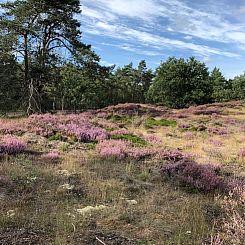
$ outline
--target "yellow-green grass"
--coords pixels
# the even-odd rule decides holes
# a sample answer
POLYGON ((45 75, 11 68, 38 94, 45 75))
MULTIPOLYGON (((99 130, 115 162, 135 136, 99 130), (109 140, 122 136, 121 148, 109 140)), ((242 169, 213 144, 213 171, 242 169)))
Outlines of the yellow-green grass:
MULTIPOLYGON (((29 143, 27 148, 33 152, 13 157, 3 156, 0 163, 0 176, 4 181, 0 179, 0 240, 0 244, 17 244, 26 239, 34 244, 101 244, 98 239, 107 244, 120 244, 116 242, 121 240, 121 244, 146 244, 166 245, 174 244, 183 245, 204 243, 211 235, 216 233, 216 224, 219 218, 220 203, 213 194, 189 193, 175 185, 163 181, 159 172, 162 163, 152 159, 148 159, 144 161, 101 159, 94 148, 81 143, 81 147, 67 143, 58 142, 50 143, 46 138, 43 144, 29 143), (47 161, 41 157, 40 152, 47 152, 53 149, 61 150, 61 159, 57 162, 47 161), (78 211, 89 206, 95 207, 103 204, 103 209, 83 214, 78 211)), ((132 133, 138 135, 147 135, 152 134, 162 139, 162 143, 156 147, 179 149, 189 155, 199 164, 208 163, 218 164, 240 177, 245 170, 245 159, 239 155, 240 149, 245 148, 245 136, 241 129, 241 124, 222 124, 229 129, 228 135, 211 135, 206 131, 194 131, 182 130, 178 127, 156 126, 150 129, 144 126, 144 121, 147 116, 137 117, 125 127, 132 133), (220 146, 210 143, 210 139, 222 142, 220 146), (188 136, 188 131, 193 134, 188 136)), ((182 119, 175 119, 179 122, 195 123, 207 120, 206 127, 213 127, 216 121, 222 121, 230 117, 245 122, 245 107, 237 108, 224 108, 222 116, 217 119, 210 119, 210 116, 195 115, 182 119)), ((29 136, 24 135, 20 138, 27 140, 29 136)))

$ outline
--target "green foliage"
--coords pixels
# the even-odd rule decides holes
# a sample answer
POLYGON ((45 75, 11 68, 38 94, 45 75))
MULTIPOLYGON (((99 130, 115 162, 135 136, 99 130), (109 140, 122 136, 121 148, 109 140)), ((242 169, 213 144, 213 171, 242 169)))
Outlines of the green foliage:
POLYGON ((170 126, 175 127, 177 126, 177 122, 174 120, 163 119, 157 120, 154 118, 150 117, 146 119, 144 123, 145 127, 150 128, 154 127, 155 126, 170 126))
POLYGON ((127 115, 118 115, 114 114, 116 115, 110 115, 106 118, 116 123, 128 124, 132 123, 133 118, 131 117, 133 116, 127 115))
POLYGON ((63 134, 57 133, 53 135, 48 138, 50 141, 63 141, 64 139, 62 135, 63 134))
POLYGON ((0 55, 0 111, 4 112, 19 109, 22 97, 21 93, 20 93, 22 89, 21 85, 21 81, 19 77, 18 70, 18 65, 14 57, 10 55, 7 54, 3 55, 0 55))
POLYGON ((56 66, 57 70, 60 66, 62 58, 67 59, 68 54, 71 58, 76 55, 77 51, 83 48, 88 48, 80 40, 81 33, 80 30, 80 22, 73 15, 81 13, 79 0, 65 1, 60 1, 56 2, 44 0, 24 0, 26 1, 18 0, 1 4, 0 25, 1 34, 0 37, 0 43, 4 42, 7 46, 4 50, 4 54, 9 51, 12 55, 18 56, 19 63, 19 72, 23 81, 23 90, 21 91, 25 99, 23 102, 28 108, 28 112, 31 110, 41 110, 46 96, 44 92, 44 86, 49 82, 51 70, 56 66), (66 50, 68 53, 63 52, 66 50))
POLYGON ((208 69, 205 64, 198 61, 193 57, 186 60, 182 59, 177 59, 173 57, 162 63, 156 72, 156 77, 153 84, 150 88, 148 92, 147 97, 148 101, 151 102, 165 105, 169 107, 178 108, 188 107, 188 106, 208 103, 212 101, 212 86, 210 82, 208 69))
POLYGON ((152 80, 154 76, 151 70, 146 68, 146 63, 143 59, 139 64, 137 68, 138 69, 133 68, 133 64, 131 63, 121 68, 118 68, 115 72, 112 78, 117 88, 115 92, 116 99, 116 103, 123 103, 127 102, 144 103, 145 101, 145 94, 148 90, 152 82, 152 80))
POLYGON ((241 75, 234 78, 234 80, 232 82, 232 96, 234 99, 243 100, 245 99, 245 73, 241 75))
POLYGON ((215 67, 211 73, 210 76, 210 80, 213 87, 212 97, 215 102, 221 102, 226 101, 230 99, 231 90, 231 86, 230 82, 226 80, 219 69, 215 67))
POLYGON ((85 144, 86 148, 86 149, 90 150, 94 150, 96 147, 97 142, 90 142, 85 144))
POLYGON ((125 134, 121 135, 114 135, 111 137, 112 139, 121 140, 126 140, 132 142, 134 145, 139 146, 146 146, 148 143, 146 141, 139 137, 133 134, 125 134))

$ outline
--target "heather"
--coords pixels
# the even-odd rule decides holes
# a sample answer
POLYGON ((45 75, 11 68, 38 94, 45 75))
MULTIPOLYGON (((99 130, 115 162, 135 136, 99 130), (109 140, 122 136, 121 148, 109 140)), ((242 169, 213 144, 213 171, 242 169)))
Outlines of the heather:
POLYGON ((108 138, 108 134, 105 129, 94 125, 91 121, 91 116, 87 114, 83 114, 75 115, 76 114, 66 116, 62 115, 57 115, 45 114, 43 115, 33 115, 29 117, 27 122, 32 131, 38 134, 43 136, 48 137, 52 140, 54 139, 67 138, 73 138, 78 141, 83 142, 88 142, 102 140, 108 138))
POLYGON ((3 139, 0 142, 0 154, 16 154, 24 152, 26 149, 26 144, 22 141, 15 137, 11 135, 5 135, 3 139))
POLYGON ((173 180, 181 185, 208 193, 216 190, 224 188, 225 184, 219 173, 220 170, 219 167, 209 164, 196 164, 195 162, 185 159, 172 164, 166 164, 161 167, 161 174, 166 177, 173 180))
POLYGON ((169 244, 202 244, 209 245, 215 242, 222 244, 242 244, 244 223, 242 191, 245 185, 244 164, 244 138, 243 131, 245 108, 241 103, 208 105, 180 110, 172 110, 150 105, 128 103, 92 111, 73 114, 65 113, 43 114, 34 114, 28 117, 16 118, 3 118, 1 122, 0 141, 0 210, 2 214, 0 221, 0 241, 6 244, 15 244, 18 238, 21 242, 30 241, 34 244, 67 244, 96 244, 100 240, 106 244, 146 244, 150 241, 154 244, 162 244, 162 240, 169 244), (147 127, 150 117, 152 125, 147 127))

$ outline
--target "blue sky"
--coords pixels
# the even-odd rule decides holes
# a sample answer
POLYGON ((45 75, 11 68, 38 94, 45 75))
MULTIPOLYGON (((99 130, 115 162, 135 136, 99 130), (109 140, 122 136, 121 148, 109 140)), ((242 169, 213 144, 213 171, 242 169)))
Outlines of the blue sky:
MULTIPOLYGON (((131 62, 136 66, 140 60, 144 59, 151 68, 156 68, 159 64, 170 56, 182 57, 186 58, 194 56, 201 61, 205 62, 211 70, 216 66, 220 68, 224 75, 229 78, 242 74, 245 70, 245 0, 221 0, 217 1, 213 0, 81 0, 81 6, 82 14, 76 17, 81 21, 81 27, 83 34, 83 42, 92 45, 97 54, 99 54, 102 60, 102 64, 122 66, 131 62)), ((6 0, 0 0, 0 2, 6 2, 6 0)))
POLYGON ((154 68, 170 56, 182 57, 186 58, 194 56, 201 61, 203 61, 211 68, 218 66, 227 78, 231 78, 237 75, 242 74, 245 70, 245 0, 222 0, 218 1, 210 0, 106 0, 81 0, 82 15, 78 17, 82 23, 83 41, 92 45, 94 49, 101 57, 102 63, 107 65, 114 64, 121 66, 132 61, 136 65, 142 59, 146 60, 149 67, 154 68))

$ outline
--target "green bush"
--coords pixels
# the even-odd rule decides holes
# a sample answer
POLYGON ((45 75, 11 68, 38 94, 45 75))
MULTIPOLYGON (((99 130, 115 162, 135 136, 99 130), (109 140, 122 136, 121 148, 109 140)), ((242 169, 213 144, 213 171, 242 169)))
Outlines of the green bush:
POLYGON ((131 142, 135 145, 140 146, 146 146, 148 143, 143 139, 135 135, 131 134, 126 134, 122 135, 114 135, 110 138, 114 139, 118 140, 118 139, 122 140, 126 140, 131 142))
POLYGON ((144 125, 146 126, 144 127, 151 128, 155 126, 170 126, 174 127, 177 126, 177 122, 175 120, 163 119, 157 120, 151 117, 150 117, 146 119, 144 125))
POLYGON ((50 141, 56 141, 54 140, 63 141, 64 139, 65 138, 61 135, 63 134, 57 133, 53 135, 48 138, 50 141))
POLYGON ((116 123, 121 123, 128 124, 132 123, 132 117, 128 115, 110 115, 106 118, 116 123))

